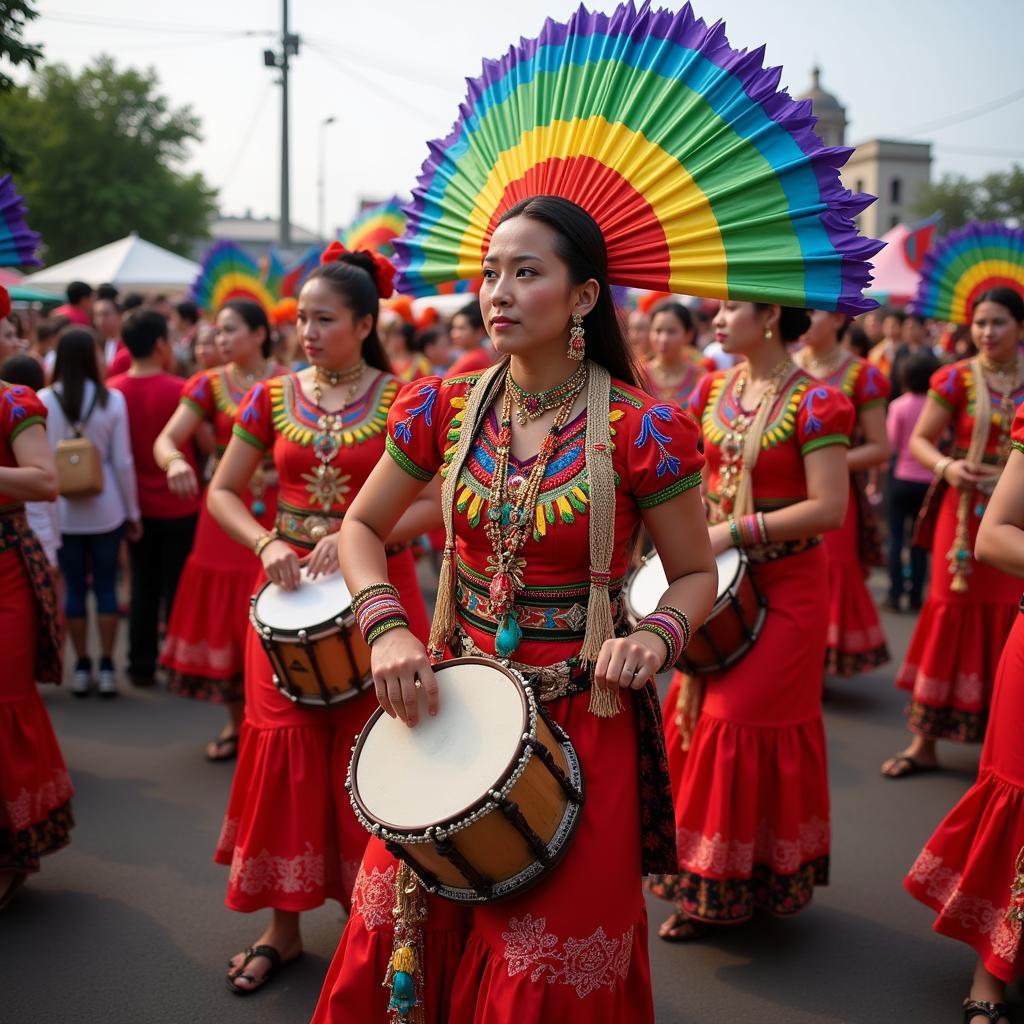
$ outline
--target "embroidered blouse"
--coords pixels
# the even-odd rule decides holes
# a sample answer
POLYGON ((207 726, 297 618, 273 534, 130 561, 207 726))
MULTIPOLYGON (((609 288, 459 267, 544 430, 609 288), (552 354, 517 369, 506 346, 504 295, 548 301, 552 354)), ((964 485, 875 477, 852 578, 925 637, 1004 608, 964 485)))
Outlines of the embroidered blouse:
POLYGON ((395 375, 402 382, 408 383, 432 375, 433 367, 425 355, 417 352, 412 354, 404 361, 392 360, 392 367, 395 375))
MULTIPOLYGON (((543 478, 532 534, 523 546, 525 588, 516 599, 523 639, 514 657, 527 664, 548 665, 577 655, 585 631, 589 582, 589 487, 584 454, 586 410, 563 428, 543 478)), ((632 538, 644 512, 699 484, 703 460, 698 451, 696 425, 677 406, 659 402, 637 389, 612 380, 610 412, 616 490, 615 553, 611 565, 613 596, 628 569, 632 538)), ((493 654, 496 623, 489 606, 487 562, 492 549, 484 529, 498 433, 497 412, 493 406, 485 416, 456 488, 455 528, 457 563, 456 600, 460 624, 479 648, 493 654)), ((400 467, 415 478, 424 481, 445 472, 459 438, 468 394, 478 376, 442 379, 433 377, 404 386, 388 416, 387 450, 400 467)), ((521 463, 510 456, 510 469, 528 475, 533 458, 521 463)))
POLYGON ((247 394, 240 406, 233 429, 233 434, 262 452, 271 452, 279 479, 278 507, 283 526, 290 533, 300 532, 296 521, 309 516, 341 518, 348 505, 383 454, 388 411, 401 385, 393 375, 374 370, 376 376, 364 394, 345 408, 342 417, 338 454, 328 463, 328 474, 320 474, 321 461, 314 450, 314 441, 321 432, 317 424, 324 412, 305 395, 295 373, 259 382, 247 394))
POLYGON ((653 363, 648 363, 644 370, 648 391, 659 400, 665 402, 674 402, 685 409, 692 393, 698 382, 710 369, 708 361, 701 357, 697 349, 687 353, 687 360, 682 377, 678 380, 670 383, 663 383, 656 374, 653 363))
MULTIPOLYGON (((965 360, 939 368, 931 378, 929 396, 950 412, 953 418, 955 457, 964 457, 970 445, 973 428, 976 380, 970 360, 965 360)), ((1001 439, 1006 436, 1007 428, 1003 421, 1001 394, 989 387, 992 423, 985 451, 986 461, 996 461, 1000 451, 1001 439)), ((1024 402, 1024 379, 1011 394, 1014 405, 1018 410, 1024 402)))
MULTIPOLYGON (((186 383, 182 391, 180 402, 187 405, 203 419, 208 420, 213 424, 218 456, 222 455, 228 444, 239 406, 246 395, 246 390, 237 386, 225 365, 194 374, 186 383)), ((275 377, 288 372, 284 366, 273 365, 270 376, 275 377)))
MULTIPOLYGON (((44 426, 47 415, 47 408, 31 388, 23 385, 13 385, 0 380, 0 466, 7 468, 17 467, 18 463, 13 450, 13 441, 28 427, 39 424, 44 426)), ((13 498, 0 493, 0 512, 23 504, 22 500, 13 498)))
POLYGON ((862 358, 849 354, 831 374, 818 377, 811 369, 807 371, 812 377, 842 393, 851 401, 858 416, 864 411, 871 408, 885 405, 891 390, 890 382, 879 367, 862 358))
POLYGON ((1018 406, 1018 407, 1012 427, 1012 447, 1024 454, 1024 402, 1018 406))
MULTIPOLYGON (((762 439, 761 448, 753 473, 753 493, 755 508, 765 512, 807 500, 807 491, 803 460, 807 454, 830 445, 848 445, 855 418, 852 404, 843 394, 811 377, 796 367, 775 398, 762 439)), ((740 407, 734 388, 739 374, 733 371, 717 371, 700 381, 689 404, 690 411, 700 424, 707 464, 707 499, 711 508, 710 518, 714 522, 722 521, 730 510, 721 508, 721 473, 723 462, 722 444, 731 433, 740 407)))

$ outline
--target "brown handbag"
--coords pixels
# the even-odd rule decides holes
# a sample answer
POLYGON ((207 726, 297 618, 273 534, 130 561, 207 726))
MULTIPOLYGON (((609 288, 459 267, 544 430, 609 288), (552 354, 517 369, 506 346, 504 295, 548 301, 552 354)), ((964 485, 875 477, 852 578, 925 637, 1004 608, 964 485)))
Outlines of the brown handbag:
POLYGON ((91 497, 102 493, 104 486, 102 455, 94 444, 82 434, 82 429, 95 407, 97 395, 93 397, 89 410, 81 421, 72 423, 61 398, 54 389, 54 394, 75 435, 73 438, 58 440, 55 449, 55 457, 58 479, 58 492, 63 497, 73 499, 91 497))

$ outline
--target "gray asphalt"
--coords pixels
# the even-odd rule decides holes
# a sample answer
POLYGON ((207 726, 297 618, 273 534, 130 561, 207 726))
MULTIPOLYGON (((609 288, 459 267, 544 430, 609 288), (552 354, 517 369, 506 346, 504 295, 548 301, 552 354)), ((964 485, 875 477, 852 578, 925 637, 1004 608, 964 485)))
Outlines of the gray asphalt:
MULTIPOLYGON (((304 918, 305 956, 260 994, 240 999, 225 990, 221 976, 228 956, 257 938, 265 915, 245 919, 222 906, 226 871, 210 862, 233 772, 230 766, 205 764, 200 746, 221 727, 220 709, 153 691, 134 690, 125 685, 118 701, 73 700, 66 689, 47 688, 45 696, 76 786, 74 841, 51 859, 0 917, 0 1024, 263 1024, 303 1024, 309 1019, 344 920, 333 903, 304 918)), ((659 1024, 858 1024, 883 1020, 932 1024, 959 1021, 959 1003, 966 993, 974 958, 967 947, 931 933, 932 914, 905 894, 900 881, 925 840, 973 779, 979 749, 947 746, 940 751, 951 771, 897 783, 880 778, 877 765, 904 743, 903 696, 893 688, 894 663, 865 677, 827 683, 826 724, 829 739, 834 830, 832 880, 804 913, 788 921, 765 918, 689 946, 668 946, 655 936, 666 905, 650 899, 650 944, 659 1024)), ((909 616, 885 617, 893 652, 901 653, 910 634, 909 616)))

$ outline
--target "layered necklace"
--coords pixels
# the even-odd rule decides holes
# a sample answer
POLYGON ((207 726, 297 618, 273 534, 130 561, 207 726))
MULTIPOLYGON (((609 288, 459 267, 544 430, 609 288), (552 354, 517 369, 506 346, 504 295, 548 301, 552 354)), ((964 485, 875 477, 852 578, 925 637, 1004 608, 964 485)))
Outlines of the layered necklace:
POLYGON ((510 374, 506 376, 493 473, 491 478, 485 532, 493 550, 488 560, 490 610, 497 623, 495 650, 499 657, 508 657, 518 648, 522 635, 515 607, 516 596, 523 589, 526 560, 519 554, 527 538, 533 531, 538 498, 547 466, 556 448, 559 435, 566 423, 576 400, 587 382, 586 362, 562 386, 534 397, 542 397, 560 391, 560 403, 546 407, 558 410, 526 478, 517 470, 510 471, 510 452, 512 436, 512 410, 515 386, 510 374))
POLYGON ((820 380, 829 378, 835 374, 843 363, 847 353, 841 345, 837 345, 832 351, 823 356, 817 356, 812 349, 808 347, 801 350, 797 355, 797 363, 814 377, 820 380))
POLYGON ((992 378, 1000 393, 1000 429, 998 441, 999 464, 1004 464, 1008 458, 1011 447, 1011 429, 1016 409, 1013 396, 1021 380, 1021 357, 1018 356, 1008 363, 998 363, 982 354, 981 360, 986 376, 992 378))
POLYGON ((539 392, 529 392, 520 387, 512 377, 510 371, 506 377, 506 390, 516 407, 517 420, 521 426, 525 426, 528 422, 536 419, 544 413, 553 409, 559 408, 570 394, 574 400, 582 389, 587 373, 585 363, 581 363, 571 376, 555 387, 539 392))
POLYGON ((313 451, 319 461, 315 471, 301 475, 307 484, 311 504, 318 505, 326 512, 349 492, 350 475, 343 475, 339 469, 331 464, 342 448, 343 414, 357 393, 367 364, 361 358, 355 366, 341 371, 330 371, 316 366, 312 388, 315 404, 319 413, 317 431, 312 444, 313 451), (324 384, 332 387, 345 386, 341 407, 333 412, 326 412, 322 407, 322 388, 324 384))

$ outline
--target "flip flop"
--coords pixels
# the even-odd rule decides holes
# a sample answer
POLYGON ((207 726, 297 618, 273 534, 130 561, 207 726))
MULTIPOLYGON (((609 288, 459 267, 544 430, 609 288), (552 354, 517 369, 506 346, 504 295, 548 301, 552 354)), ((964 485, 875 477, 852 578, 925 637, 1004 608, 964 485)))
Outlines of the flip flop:
POLYGON ((939 771, 940 765, 926 765, 905 754, 898 754, 889 759, 893 764, 894 769, 902 762, 908 766, 906 770, 892 771, 880 770, 883 777, 894 779, 904 778, 917 774, 924 774, 939 771))
POLYGON ((235 975, 228 974, 225 978, 228 988, 237 995, 245 996, 257 991, 264 987, 269 980, 284 967, 298 959, 301 954, 283 964, 278 950, 271 946, 264 944, 255 946, 247 948, 244 952, 245 958, 235 975), (263 957, 269 961, 271 966, 261 978, 257 979, 243 972, 250 962, 259 957, 263 957), (244 978, 254 984, 246 988, 240 988, 234 982, 239 978, 244 978))
POLYGON ((207 747, 206 759, 211 762, 223 762, 233 760, 237 757, 239 742, 238 734, 226 737, 218 737, 212 741, 215 752, 212 756, 207 747))
POLYGON ((702 938, 706 935, 708 928, 703 922, 698 922, 680 912, 675 912, 659 928, 658 935, 661 940, 670 943, 681 943, 690 942, 702 938))

